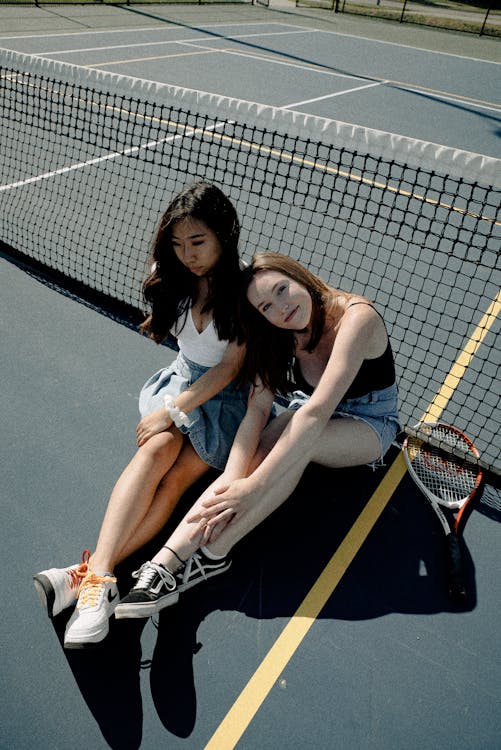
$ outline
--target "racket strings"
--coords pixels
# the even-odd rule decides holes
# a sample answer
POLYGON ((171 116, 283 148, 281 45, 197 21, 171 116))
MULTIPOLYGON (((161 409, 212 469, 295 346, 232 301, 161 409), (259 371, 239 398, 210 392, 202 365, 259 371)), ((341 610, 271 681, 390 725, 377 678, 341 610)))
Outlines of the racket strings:
POLYGON ((473 459, 478 457, 478 453, 474 448, 473 444, 462 434, 449 427, 447 429, 444 425, 439 424, 435 425, 423 425, 421 429, 424 434, 431 438, 445 450, 460 451, 473 459))
POLYGON ((427 444, 422 444, 418 441, 410 440, 408 446, 408 450, 413 469, 421 482, 435 495, 440 502, 449 507, 458 507, 465 502, 478 485, 478 474, 459 460, 452 457, 447 458, 440 454, 439 450, 427 444))

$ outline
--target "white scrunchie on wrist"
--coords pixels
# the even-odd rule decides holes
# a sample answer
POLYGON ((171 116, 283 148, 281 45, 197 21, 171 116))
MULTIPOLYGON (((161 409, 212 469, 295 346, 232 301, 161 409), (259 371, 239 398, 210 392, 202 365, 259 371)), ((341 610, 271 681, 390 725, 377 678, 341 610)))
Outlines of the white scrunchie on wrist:
POLYGON ((164 398, 164 405, 166 410, 176 427, 187 426, 189 425, 190 420, 187 414, 183 412, 177 407, 175 405, 172 396, 166 395, 164 398))

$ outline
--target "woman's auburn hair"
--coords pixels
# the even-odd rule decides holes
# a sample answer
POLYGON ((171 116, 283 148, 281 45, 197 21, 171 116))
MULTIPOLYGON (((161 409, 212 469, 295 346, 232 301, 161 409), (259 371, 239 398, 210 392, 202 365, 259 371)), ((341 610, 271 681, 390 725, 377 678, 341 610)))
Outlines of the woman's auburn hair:
POLYGON ((246 352, 241 377, 248 382, 255 383, 258 377, 266 387, 275 392, 286 396, 294 390, 293 370, 295 346, 294 331, 279 328, 270 323, 248 300, 247 293, 251 283, 258 273, 265 271, 275 271, 283 274, 305 287, 312 300, 312 314, 310 338, 307 347, 308 351, 312 351, 317 346, 325 326, 327 304, 331 293, 330 287, 296 260, 276 252, 262 252, 255 255, 251 263, 242 271, 242 292, 240 296, 239 314, 244 338, 246 342, 246 352))
POLYGON ((144 303, 150 310, 140 327, 141 331, 158 343, 166 339, 177 320, 186 313, 196 300, 198 291, 198 278, 177 258, 172 245, 172 230, 177 222, 190 218, 201 221, 215 233, 221 246, 221 257, 209 277, 209 295, 202 312, 212 311, 214 323, 220 340, 241 340, 237 312, 239 279, 241 267, 238 249, 240 225, 236 210, 230 200, 217 186, 207 182, 200 181, 186 187, 173 199, 162 216, 152 242, 150 256, 151 272, 144 281, 142 290, 144 303))

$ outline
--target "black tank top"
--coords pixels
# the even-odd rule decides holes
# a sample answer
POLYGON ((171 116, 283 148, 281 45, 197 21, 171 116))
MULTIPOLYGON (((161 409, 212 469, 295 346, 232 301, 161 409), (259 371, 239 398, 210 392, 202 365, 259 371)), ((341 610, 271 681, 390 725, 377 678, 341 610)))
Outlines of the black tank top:
MULTIPOLYGON (((372 391, 381 390, 394 384, 396 379, 394 360, 392 351, 389 339, 387 347, 381 356, 373 359, 364 359, 358 372, 348 389, 344 395, 342 400, 360 397, 372 391)), ((302 374, 298 360, 295 360, 293 371, 296 388, 308 395, 312 394, 315 387, 307 382, 302 374)), ((360 304, 370 304, 366 302, 355 302, 351 305, 360 304)))

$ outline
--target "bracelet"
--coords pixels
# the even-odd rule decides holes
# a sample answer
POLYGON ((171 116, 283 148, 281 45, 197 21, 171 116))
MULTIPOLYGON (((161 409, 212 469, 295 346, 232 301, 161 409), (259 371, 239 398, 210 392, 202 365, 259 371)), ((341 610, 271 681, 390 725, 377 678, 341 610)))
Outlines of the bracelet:
POLYGON ((177 559, 182 565, 185 565, 187 561, 188 560, 183 560, 176 552, 167 545, 163 545, 162 549, 166 549, 170 551, 177 559))
POLYGON ((164 405, 166 410, 176 427, 180 428, 182 426, 188 426, 190 422, 188 415, 175 406, 172 396, 166 395, 164 398, 164 405))

